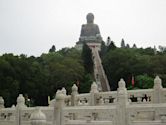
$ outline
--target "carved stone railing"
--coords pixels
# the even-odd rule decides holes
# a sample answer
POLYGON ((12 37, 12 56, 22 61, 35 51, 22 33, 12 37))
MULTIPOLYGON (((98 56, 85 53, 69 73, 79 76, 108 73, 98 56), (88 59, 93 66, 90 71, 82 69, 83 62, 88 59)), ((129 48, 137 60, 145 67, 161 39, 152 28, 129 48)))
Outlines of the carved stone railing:
MULTIPOLYGON (((65 102, 66 106, 72 106, 72 101, 73 103, 73 105, 85 106, 90 105, 112 105, 116 104, 117 100, 117 91, 99 92, 98 91, 96 87, 95 89, 95 85, 92 92, 92 87, 90 93, 80 94, 78 93, 78 89, 76 85, 74 85, 73 88, 74 92, 73 90, 72 95, 66 95, 65 98, 65 102), (93 92, 94 91, 96 92, 93 92)), ((163 102, 161 103, 166 103, 166 89, 164 88, 162 88, 160 79, 158 78, 160 77, 156 77, 154 81, 154 88, 152 89, 133 90, 129 90, 127 91, 128 99, 130 104, 149 104, 163 102)))
POLYGON ((162 103, 166 103, 166 88, 162 88, 162 95, 161 93, 162 96, 161 101, 162 103))
POLYGON ((77 102, 77 105, 82 106, 90 105, 90 94, 88 93, 86 94, 80 94, 75 97, 77 97, 77 101, 76 99, 77 102))
POLYGON ((153 103, 153 89, 144 89, 142 90, 129 90, 128 92, 128 96, 130 104, 142 104, 149 103, 153 103))
POLYGON ((57 91, 55 99, 52 100, 49 107, 40 107, 40 109, 33 107, 27 107, 25 104, 25 100, 21 93, 17 99, 17 105, 10 108, 4 108, 4 101, 2 97, 0 97, 0 125, 75 125, 79 124, 84 125, 135 125, 166 125, 166 89, 162 87, 160 78, 156 77, 154 80, 154 85, 153 89, 133 90, 127 90, 126 87, 125 82, 122 78, 118 83, 118 87, 117 91, 99 92, 96 83, 91 84, 91 89, 89 93, 79 94, 78 91, 78 87, 75 85, 73 85, 71 95, 66 95, 66 90, 63 88, 57 91))
POLYGON ((166 125, 166 104, 164 103, 162 104, 149 104, 151 105, 146 104, 140 105, 136 104, 132 105, 129 105, 126 107, 128 116, 128 124, 131 125, 129 124, 133 125, 135 123, 144 122, 146 123, 148 121, 150 123, 156 122, 154 121, 160 122, 164 124, 165 123, 166 125))
MULTIPOLYGON (((20 113, 20 123, 21 121, 20 125, 30 125, 31 121, 31 114, 37 109, 34 107, 30 107, 28 108, 22 109, 20 113)), ((45 114, 47 123, 50 124, 52 124, 54 119, 53 115, 54 117, 54 111, 53 113, 54 109, 53 107, 38 107, 36 108, 40 108, 41 111, 45 114)))
POLYGON ((15 108, 3 108, 5 109, 0 109, 0 125, 15 125, 16 123, 16 112, 15 108))
POLYGON ((75 121, 79 121, 83 123, 84 120, 85 124, 90 123, 90 122, 95 123, 96 120, 96 124, 99 123, 101 122, 99 121, 104 121, 112 124, 116 124, 117 115, 116 114, 116 108, 115 106, 109 107, 111 106, 87 106, 83 107, 67 107, 63 108, 63 116, 61 117, 64 117, 64 124, 69 124, 73 123, 74 125, 75 121))
POLYGON ((109 105, 116 104, 117 100, 117 92, 113 91, 108 91, 110 92, 104 92, 96 93, 95 97, 96 105, 109 105))
MULTIPOLYGON (((31 114, 37 109, 34 107, 26 107, 25 105, 25 101, 24 97, 20 94, 18 98, 17 99, 17 105, 15 106, 10 107, 12 108, 0 108, 0 125, 31 125, 31 114)), ((41 111, 46 115, 46 124, 44 125, 48 124, 46 125, 52 125, 54 120, 54 108, 52 107, 40 107, 41 111)), ((35 117, 40 119, 35 120, 37 121, 39 120, 39 123, 40 123, 40 120, 42 121, 42 119, 39 118, 40 117, 40 114, 39 116, 38 114, 39 117, 37 117, 35 117)), ((36 123, 33 125, 37 125, 36 123)), ((43 124, 40 124, 38 125, 41 125, 43 124)))

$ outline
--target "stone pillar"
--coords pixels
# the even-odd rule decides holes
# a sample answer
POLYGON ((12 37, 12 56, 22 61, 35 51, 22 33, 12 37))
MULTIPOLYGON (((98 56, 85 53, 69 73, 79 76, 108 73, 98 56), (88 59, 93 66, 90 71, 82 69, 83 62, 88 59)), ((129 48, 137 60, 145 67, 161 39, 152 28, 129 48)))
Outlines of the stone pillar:
POLYGON ((36 108, 34 112, 31 114, 30 119, 31 121, 31 125, 46 125, 46 117, 44 113, 39 109, 41 108, 36 108))
POLYGON ((66 90, 63 86, 62 90, 61 90, 64 95, 66 95, 66 90))
POLYGON ((63 125, 63 121, 64 121, 63 117, 63 113, 62 110, 65 105, 65 96, 61 90, 58 90, 56 93, 56 99, 55 97, 56 100, 54 108, 54 119, 55 117, 54 121, 54 125, 63 125))
POLYGON ((17 99, 17 103, 16 108, 22 109, 23 108, 27 107, 25 104, 25 99, 22 94, 19 94, 18 98, 17 99))
POLYGON ((161 119, 161 121, 163 124, 164 125, 166 124, 166 116, 162 116, 161 119))
POLYGON ((3 108, 4 108, 4 100, 0 95, 0 109, 3 108))
POLYGON ((72 87, 71 100, 71 105, 73 106, 78 105, 77 97, 76 97, 78 94, 78 87, 74 84, 72 87))
POLYGON ((158 77, 160 76, 156 76, 156 78, 154 80, 153 95, 153 102, 156 103, 162 103, 162 87, 163 89, 162 84, 162 80, 158 77))
POLYGON ((118 125, 128 125, 127 117, 126 106, 129 104, 128 99, 127 88, 126 90, 125 81, 122 79, 121 79, 118 84, 119 87, 117 93, 118 97, 117 95, 117 112, 118 116, 117 114, 118 118, 117 121, 118 125))
POLYGON ((19 94, 18 98, 17 99, 16 112, 16 125, 21 125, 21 123, 20 119, 21 115, 20 116, 21 112, 22 109, 27 107, 25 104, 25 99, 22 94, 19 94))
POLYGON ((90 95, 91 96, 90 105, 92 106, 96 105, 96 103, 95 94, 98 93, 98 88, 96 82, 93 82, 91 86, 90 95))

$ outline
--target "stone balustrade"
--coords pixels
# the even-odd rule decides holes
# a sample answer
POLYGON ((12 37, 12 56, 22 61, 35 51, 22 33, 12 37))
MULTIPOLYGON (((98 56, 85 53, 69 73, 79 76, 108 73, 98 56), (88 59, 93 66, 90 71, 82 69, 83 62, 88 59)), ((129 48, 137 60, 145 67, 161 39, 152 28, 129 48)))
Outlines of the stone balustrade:
POLYGON ((162 87, 161 83, 161 79, 157 76, 154 80, 154 85, 153 89, 133 90, 127 90, 123 79, 120 80, 118 84, 119 87, 117 91, 99 92, 96 84, 94 83, 92 84, 91 89, 89 93, 79 94, 78 91, 78 87, 75 85, 73 85, 71 95, 66 95, 65 87, 57 91, 55 99, 52 100, 50 106, 46 107, 27 107, 25 104, 25 100, 22 94, 19 95, 17 99, 17 105, 10 108, 4 108, 4 103, 5 103, 4 99, 0 96, 0 125, 79 125, 77 124, 86 125, 99 125, 103 124, 107 125, 166 125, 166 89, 162 87))
POLYGON ((36 108, 34 112, 32 112, 30 117, 31 121, 31 125, 46 125, 46 115, 39 109, 41 108, 36 108))

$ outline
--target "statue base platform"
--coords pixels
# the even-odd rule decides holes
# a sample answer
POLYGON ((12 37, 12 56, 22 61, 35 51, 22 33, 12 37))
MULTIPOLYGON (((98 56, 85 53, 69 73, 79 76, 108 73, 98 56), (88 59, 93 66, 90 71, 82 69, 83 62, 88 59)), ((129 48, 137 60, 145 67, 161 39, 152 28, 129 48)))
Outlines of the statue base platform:
POLYGON ((82 48, 85 42, 90 48, 97 48, 99 51, 101 49, 101 45, 102 41, 100 40, 86 40, 84 41, 80 41, 76 42, 75 48, 79 50, 82 50, 82 48))

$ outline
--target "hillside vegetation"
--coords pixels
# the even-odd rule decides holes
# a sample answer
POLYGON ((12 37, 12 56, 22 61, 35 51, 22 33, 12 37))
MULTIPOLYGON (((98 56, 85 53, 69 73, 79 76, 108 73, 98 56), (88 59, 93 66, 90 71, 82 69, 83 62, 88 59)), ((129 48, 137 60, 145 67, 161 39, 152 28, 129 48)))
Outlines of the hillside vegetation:
MULTIPOLYGON (((50 49, 48 53, 43 54, 39 57, 32 56, 28 57, 25 55, 3 54, 5 55, 0 56, 0 94, 5 100, 5 106, 11 106, 12 104, 16 104, 16 99, 19 93, 22 93, 26 99, 26 103, 30 105, 48 105, 48 96, 54 98, 57 89, 66 88, 68 94, 72 93, 71 92, 71 88, 73 84, 77 84, 80 93, 89 92, 90 86, 93 80, 93 61, 91 51, 85 44, 82 51, 77 50, 74 48, 64 48, 58 51, 56 51, 54 46, 50 49), (27 102, 29 100, 30 98, 30 102, 27 102)), ((162 51, 156 51, 152 48, 137 48, 135 44, 132 48, 122 42, 122 47, 118 48, 113 42, 106 46, 103 41, 101 48, 100 54, 104 68, 110 84, 112 90, 116 90, 118 82, 122 77, 126 81, 128 89, 138 89, 153 88, 153 80, 156 75, 158 75, 162 78, 163 82, 163 86, 166 87, 166 52, 163 48, 162 51), (131 82, 132 76, 134 79, 134 86, 132 86, 131 82)))
POLYGON ((64 48, 61 50, 56 52, 55 50, 50 52, 46 54, 43 54, 39 57, 27 57, 26 55, 22 55, 16 56, 12 54, 5 54, 1 56, 0 57, 0 94, 5 100, 5 105, 7 106, 11 106, 12 104, 16 104, 16 99, 19 93, 25 94, 24 95, 26 99, 26 100, 30 99, 31 106, 32 105, 47 105, 48 101, 47 100, 49 95, 52 99, 54 97, 57 90, 57 89, 61 89, 62 87, 66 88, 68 93, 72 92, 71 91, 71 88, 73 84, 77 84, 80 92, 88 92, 91 84, 92 82, 92 75, 88 73, 90 72, 85 72, 84 65, 84 60, 82 59, 81 52, 73 48, 64 48))
POLYGON ((124 42, 122 38, 122 44, 120 48, 116 47, 116 46, 113 41, 107 46, 103 43, 101 48, 102 48, 101 52, 100 53, 105 71, 109 81, 112 90, 116 90, 117 89, 117 85, 120 78, 124 78, 125 81, 127 85, 128 89, 137 89, 137 88, 141 89, 152 88, 153 86, 153 81, 156 75, 159 75, 163 81, 163 86, 166 87, 166 49, 164 49, 157 51, 156 49, 152 48, 149 47, 144 49, 142 48, 137 48, 135 43, 131 49, 128 43, 125 47, 124 42), (133 76, 134 82, 134 87, 131 83, 132 78, 133 76))

